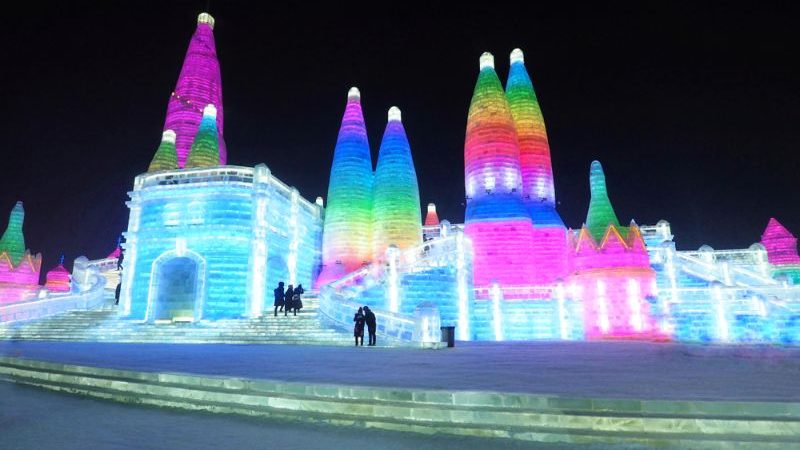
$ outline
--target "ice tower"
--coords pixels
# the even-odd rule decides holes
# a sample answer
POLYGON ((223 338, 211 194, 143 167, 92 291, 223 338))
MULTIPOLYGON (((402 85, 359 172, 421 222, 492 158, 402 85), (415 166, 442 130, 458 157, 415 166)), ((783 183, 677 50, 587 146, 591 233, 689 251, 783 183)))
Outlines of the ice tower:
POLYGON ((330 177, 323 235, 322 256, 323 267, 316 284, 321 285, 338 278, 351 271, 355 270, 372 260, 372 200, 373 177, 371 155, 360 100, 360 91, 355 87, 350 89, 344 114, 336 143, 330 177))
POLYGON ((208 104, 203 111, 203 117, 191 147, 190 152, 185 164, 185 168, 213 167, 221 164, 220 160, 219 145, 216 118, 217 111, 213 104, 208 104))
POLYGON ((25 249, 25 242, 22 228, 24 220, 24 210, 22 202, 17 202, 10 213, 8 225, 0 240, 0 304, 24 300, 35 296, 38 291, 41 265, 41 254, 31 255, 29 250, 25 249))
POLYGON ((374 256, 379 259, 390 245, 395 245, 401 250, 421 244, 422 238, 419 192, 417 179, 410 148, 401 119, 401 111, 395 106, 388 111, 388 121, 380 147, 374 182, 373 199, 373 238, 374 256))
POLYGON ((543 116, 530 78, 525 67, 523 52, 519 49, 514 49, 510 56, 510 69, 506 87, 506 94, 514 121, 519 143, 523 199, 533 221, 534 244, 530 254, 535 266, 532 281, 537 284, 548 284, 566 275, 567 232, 562 220, 555 209, 554 184, 550 152, 543 116))
POLYGON ((427 207, 427 211, 424 223, 425 226, 438 226, 440 222, 437 212, 435 203, 428 203, 427 207))
POLYGON ((513 118, 501 84, 494 69, 494 57, 489 53, 484 53, 480 58, 480 71, 470 104, 465 141, 465 176, 467 203, 465 217, 465 233, 471 238, 474 251, 474 286, 484 287, 496 282, 502 285, 526 285, 531 284, 535 266, 529 255, 534 244, 532 222, 523 203, 518 141, 513 118))
POLYGON ((223 115, 222 88, 219 63, 217 56, 213 31, 215 18, 205 12, 198 16, 196 30, 191 39, 177 83, 169 101, 164 130, 173 130, 176 135, 176 148, 179 167, 184 167, 203 115, 203 110, 206 105, 213 104, 218 112, 216 117, 219 146, 219 164, 226 165, 227 155, 223 134, 223 115))
POLYGON ((773 276, 785 275, 794 284, 800 283, 800 257, 797 250, 797 238, 775 219, 771 217, 760 241, 767 251, 767 257, 772 269, 773 276))
POLYGON ((650 266, 648 253, 638 226, 633 222, 627 227, 621 227, 607 195, 604 172, 599 162, 593 160, 590 171, 590 183, 591 199, 586 222, 580 231, 571 233, 570 284, 583 305, 583 316, 586 339, 621 338, 664 338, 650 312, 649 300, 655 297, 655 272, 650 266))
POLYGON ((153 172, 165 170, 174 170, 178 169, 177 160, 176 145, 175 147, 176 137, 175 132, 171 130, 167 130, 163 132, 161 142, 148 168, 148 172, 153 172))

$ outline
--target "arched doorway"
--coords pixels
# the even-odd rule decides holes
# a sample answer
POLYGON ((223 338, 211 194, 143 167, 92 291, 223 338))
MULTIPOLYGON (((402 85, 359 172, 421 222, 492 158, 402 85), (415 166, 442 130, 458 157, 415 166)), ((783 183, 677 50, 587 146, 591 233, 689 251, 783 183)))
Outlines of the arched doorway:
POLYGON ((201 260, 195 254, 185 254, 180 256, 168 253, 161 256, 154 263, 149 297, 148 314, 147 321, 155 321, 168 320, 191 321, 201 319, 204 275, 204 268, 201 260))

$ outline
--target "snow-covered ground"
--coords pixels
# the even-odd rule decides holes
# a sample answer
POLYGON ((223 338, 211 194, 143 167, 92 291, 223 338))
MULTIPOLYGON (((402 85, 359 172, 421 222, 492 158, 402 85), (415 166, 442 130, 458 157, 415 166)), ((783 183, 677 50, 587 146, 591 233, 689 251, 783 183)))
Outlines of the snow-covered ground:
POLYGON ((160 372, 184 372, 226 376, 326 383, 455 390, 479 390, 555 394, 586 397, 625 397, 629 398, 800 401, 800 349, 756 346, 710 346, 624 342, 457 343, 457 348, 438 350, 421 350, 405 348, 333 347, 275 345, 253 346, 225 345, 114 344, 96 343, 0 341, 0 354, 75 364, 160 372))

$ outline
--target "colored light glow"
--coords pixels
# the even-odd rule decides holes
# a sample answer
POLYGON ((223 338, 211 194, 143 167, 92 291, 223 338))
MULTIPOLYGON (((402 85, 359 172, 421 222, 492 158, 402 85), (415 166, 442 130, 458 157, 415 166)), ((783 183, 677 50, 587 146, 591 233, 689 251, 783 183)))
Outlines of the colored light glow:
POLYGON ((386 249, 386 258, 388 266, 388 284, 387 288, 388 292, 389 307, 389 311, 395 313, 399 311, 400 300, 399 295, 399 285, 398 266, 400 253, 398 247, 392 246, 386 249))
POLYGON ((219 62, 217 58, 213 31, 214 21, 213 17, 206 13, 201 13, 198 18, 197 28, 191 39, 176 86, 169 100, 164 130, 173 130, 176 134, 176 150, 179 167, 184 167, 203 115, 203 107, 212 103, 217 109, 216 126, 218 131, 219 153, 219 164, 224 165, 228 159, 224 139, 222 88, 219 62))
POLYGON ((400 110, 393 106, 389 111, 388 120, 381 144, 375 173, 373 195, 373 244, 375 257, 382 255, 391 244, 403 250, 416 246, 422 241, 422 232, 420 216, 420 205, 418 183, 410 148, 402 122, 400 110))
POLYGON ((317 280, 318 285, 324 284, 357 269, 372 259, 372 200, 373 176, 370 150, 360 100, 360 93, 357 88, 352 88, 349 94, 335 149, 327 197, 328 207, 326 208, 322 250, 323 269, 317 280))
POLYGON ((506 93, 518 136, 523 197, 526 202, 543 203, 551 207, 555 207, 555 197, 553 176, 549 145, 543 115, 530 78, 524 63, 524 57, 521 50, 515 49, 511 54, 511 65, 506 86, 506 93))
POLYGON ((212 167, 220 165, 220 158, 216 116, 217 110, 211 103, 204 108, 203 117, 194 140, 192 144, 190 152, 185 164, 185 168, 191 168, 212 167))
POLYGON ((458 330, 460 339, 465 341, 470 339, 470 328, 469 308, 470 296, 468 290, 468 277, 472 276, 471 269, 467 263, 467 244, 465 243, 463 233, 459 233, 455 236, 456 242, 456 261, 457 265, 456 269, 457 283, 458 307, 458 330))
POLYGON ((503 295, 499 285, 496 282, 491 284, 492 310, 492 317, 495 341, 503 341, 503 331, 502 316, 501 303, 503 295))

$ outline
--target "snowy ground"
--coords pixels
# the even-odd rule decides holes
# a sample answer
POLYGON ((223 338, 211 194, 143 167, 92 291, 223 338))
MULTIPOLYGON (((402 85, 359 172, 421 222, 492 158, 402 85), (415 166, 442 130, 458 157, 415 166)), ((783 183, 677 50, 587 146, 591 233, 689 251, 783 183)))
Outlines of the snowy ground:
POLYGON ((458 343, 456 348, 440 350, 422 350, 403 348, 370 348, 270 345, 256 346, 224 345, 119 344, 56 342, 0 341, 0 354, 75 364, 147 371, 191 373, 308 382, 456 390, 481 390, 536 393, 589 397, 625 397, 630 398, 800 401, 800 348, 699 346, 621 342, 458 343))
POLYGON ((267 420, 134 406, 68 395, 0 382, 0 449, 31 450, 49 449, 70 450, 102 449, 106 450, 127 449, 280 449, 284 450, 377 449, 385 450, 534 449, 559 450, 577 448, 591 450, 622 448, 605 446, 574 446, 554 444, 536 444, 505 440, 492 440, 441 435, 429 436, 412 433, 404 433, 267 420))

